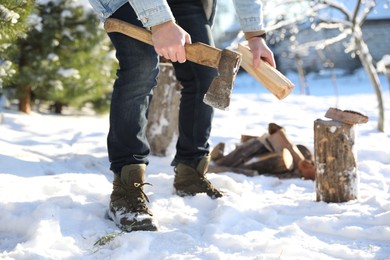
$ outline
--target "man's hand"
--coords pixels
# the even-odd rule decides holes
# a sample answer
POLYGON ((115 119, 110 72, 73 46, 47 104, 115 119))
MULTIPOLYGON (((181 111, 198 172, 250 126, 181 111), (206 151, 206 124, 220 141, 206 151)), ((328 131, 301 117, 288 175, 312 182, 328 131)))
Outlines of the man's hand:
POLYGON ((157 54, 166 58, 173 62, 177 62, 182 63, 186 61, 186 57, 184 45, 191 43, 191 39, 190 35, 173 21, 170 21, 151 27, 152 35, 152 39, 155 50, 157 54))
POLYGON ((266 43, 264 39, 260 37, 253 37, 248 40, 248 45, 253 55, 253 65, 256 69, 259 65, 260 61, 260 59, 262 59, 268 63, 273 67, 275 68, 276 66, 274 58, 273 53, 269 48, 266 43))

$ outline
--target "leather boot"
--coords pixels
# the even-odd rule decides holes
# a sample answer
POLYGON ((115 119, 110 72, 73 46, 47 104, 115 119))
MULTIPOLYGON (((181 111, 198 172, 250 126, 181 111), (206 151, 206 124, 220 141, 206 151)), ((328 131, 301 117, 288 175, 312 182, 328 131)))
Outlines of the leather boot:
POLYGON ((217 198, 222 197, 222 193, 212 185, 212 184, 206 177, 206 173, 208 169, 208 165, 210 160, 210 156, 205 156, 199 162, 195 168, 187 164, 183 163, 178 163, 175 168, 174 187, 178 196, 193 196, 199 193, 205 193, 212 198, 217 198))
POLYGON ((147 207, 146 202, 149 202, 147 195, 143 192, 143 186, 148 183, 144 183, 144 176, 146 169, 146 164, 132 164, 122 167, 120 176, 115 174, 113 185, 113 191, 112 191, 108 214, 109 218, 113 220, 118 227, 127 232, 140 230, 149 231, 156 231, 157 227, 152 217, 152 213, 147 207))

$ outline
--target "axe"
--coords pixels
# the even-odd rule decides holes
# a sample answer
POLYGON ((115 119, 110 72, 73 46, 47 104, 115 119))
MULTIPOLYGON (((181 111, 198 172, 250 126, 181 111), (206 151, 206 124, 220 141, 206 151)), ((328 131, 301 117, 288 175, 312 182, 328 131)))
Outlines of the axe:
MULTIPOLYGON (((185 45, 186 59, 195 63, 217 69, 218 73, 218 77, 214 78, 203 100, 206 104, 222 110, 228 110, 230 103, 231 95, 234 82, 242 60, 242 56, 240 53, 227 49, 221 50, 202 43, 196 42, 198 43, 188 44, 185 45)), ((118 32, 148 44, 153 45, 151 32, 145 29, 120 20, 112 18, 107 18, 104 24, 105 32, 118 32)))

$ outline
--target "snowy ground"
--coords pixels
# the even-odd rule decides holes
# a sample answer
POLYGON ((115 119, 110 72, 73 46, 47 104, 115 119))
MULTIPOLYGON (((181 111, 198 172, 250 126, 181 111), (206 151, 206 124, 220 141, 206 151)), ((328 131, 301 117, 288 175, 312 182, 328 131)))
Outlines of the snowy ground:
MULTIPOLYGON (((314 182, 300 179, 281 179, 263 176, 251 177, 232 173, 210 174, 209 179, 227 194, 222 199, 212 200, 205 195, 183 198, 173 195, 173 170, 169 165, 172 157, 151 157, 146 180, 154 185, 145 187, 151 201, 150 206, 159 224, 159 232, 136 232, 123 234, 104 246, 93 246, 99 238, 117 230, 113 224, 104 218, 111 190, 112 175, 109 170, 106 152, 107 116, 59 116, 38 114, 26 115, 8 110, 1 110, 4 118, 0 128, 0 258, 5 259, 390 259, 390 132, 382 133, 377 131, 377 103, 371 87, 362 72, 352 77, 337 78, 337 92, 328 77, 310 77, 308 82, 312 96, 298 95, 298 89, 283 101, 278 100, 247 76, 239 75, 229 111, 216 111, 211 140, 212 146, 224 141, 231 150, 243 133, 261 135, 267 131, 268 123, 273 122, 283 126, 294 143, 304 145, 313 151, 313 123, 316 118, 322 118, 329 107, 354 110, 370 117, 369 123, 357 126, 358 173, 360 178, 359 199, 344 204, 316 202, 314 182)), ((390 102, 387 81, 382 77, 386 110, 386 115, 390 117, 390 102)), ((290 75, 293 81, 297 83, 295 75, 290 75)), ((390 128, 388 119, 385 127, 390 128)))

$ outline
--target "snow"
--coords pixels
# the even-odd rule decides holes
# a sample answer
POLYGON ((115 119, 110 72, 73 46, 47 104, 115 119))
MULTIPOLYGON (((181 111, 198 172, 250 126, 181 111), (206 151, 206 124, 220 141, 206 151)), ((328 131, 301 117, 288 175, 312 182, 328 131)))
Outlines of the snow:
POLYGON ((378 71, 383 72, 381 73, 385 73, 387 72, 387 68, 385 67, 390 67, 390 55, 384 55, 381 60, 377 63, 377 67, 378 71))
MULTIPOLYGON (((274 122, 284 127, 293 143, 305 145, 313 152, 313 126, 315 119, 322 118, 329 107, 353 110, 367 115, 370 122, 356 126, 356 149, 358 156, 358 173, 360 181, 358 188, 358 199, 344 203, 325 203, 316 201, 315 182, 301 179, 282 179, 266 176, 249 177, 229 172, 208 175, 211 182, 226 194, 215 201, 203 194, 184 198, 174 195, 172 185, 174 174, 171 165, 172 155, 161 157, 151 156, 146 178, 153 186, 146 186, 146 191, 151 201, 149 205, 159 225, 159 232, 135 232, 121 234, 105 245, 93 246, 98 239, 117 230, 114 224, 104 218, 111 190, 112 174, 109 170, 106 148, 106 137, 108 129, 108 116, 31 114, 27 115, 10 110, 1 109, 4 118, 0 130, 0 258, 5 259, 390 259, 390 134, 376 131, 377 104, 375 95, 366 76, 361 71, 355 75, 337 76, 337 92, 329 74, 308 77, 311 96, 299 95, 298 77, 293 74, 288 75, 297 86, 293 94, 280 101, 244 73, 238 75, 229 111, 216 111, 211 138, 211 146, 225 141, 227 151, 232 150, 242 134, 261 135, 267 131, 268 123, 274 122)), ((386 114, 390 114, 389 92, 383 92, 386 114)), ((387 79, 381 74, 381 81, 384 87, 387 79)), ((389 129, 389 119, 385 127, 389 129)))
POLYGON ((7 9, 4 5, 0 4, 0 12, 2 15, 2 20, 6 22, 10 22, 11 24, 15 24, 17 23, 19 18, 20 18, 20 15, 12 10, 7 9))
POLYGON ((57 72, 57 74, 61 75, 63 77, 67 78, 69 77, 80 78, 79 71, 77 69, 71 68, 66 69, 64 68, 60 68, 57 72))

